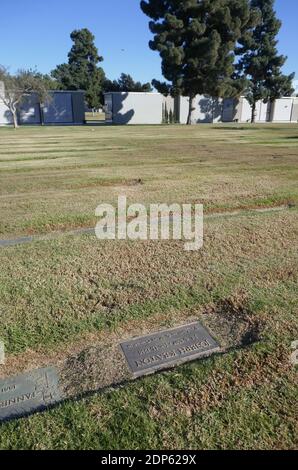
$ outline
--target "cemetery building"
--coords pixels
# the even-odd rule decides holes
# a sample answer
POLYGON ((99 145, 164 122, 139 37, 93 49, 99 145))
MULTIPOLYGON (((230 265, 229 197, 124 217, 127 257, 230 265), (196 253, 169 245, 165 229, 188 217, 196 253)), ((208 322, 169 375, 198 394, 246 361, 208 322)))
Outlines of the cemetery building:
MULTIPOLYGON (((213 98, 207 96, 197 95, 194 102, 194 109, 193 116, 194 122, 198 124, 203 123, 236 122, 243 123, 247 123, 251 122, 252 109, 250 104, 244 97, 227 99, 213 98)), ((282 123, 298 123, 298 97, 284 97, 273 102, 264 103, 263 101, 257 101, 256 110, 255 121, 261 123, 271 122, 282 123)), ((189 99, 186 97, 179 97, 174 99, 175 114, 177 122, 182 124, 186 124, 188 115, 189 105, 189 99)))
MULTIPOLYGON (((169 97, 165 97, 158 93, 144 93, 114 92, 105 94, 105 100, 106 122, 116 124, 160 124, 164 122, 168 122, 169 114, 172 113, 173 121, 182 124, 186 124, 189 110, 189 98, 181 96, 175 98, 169 97)), ((202 95, 196 95, 194 102, 194 106, 193 119, 195 124, 206 123, 234 122, 245 123, 251 122, 251 106, 244 97, 227 99, 213 98, 202 95)), ((266 103, 259 101, 256 107, 256 122, 263 123, 267 122, 286 123, 293 123, 298 122, 298 97, 284 97, 272 103, 266 103)))
MULTIPOLYGON (((39 125, 43 124, 48 125, 79 125, 85 123, 85 113, 84 92, 80 91, 50 91, 51 98, 49 102, 42 105, 39 101, 38 96, 34 93, 25 97, 20 106, 18 113, 18 121, 20 125, 39 125)), ((8 125, 13 123, 12 115, 9 110, 4 104, 0 97, 0 125, 8 125)))
MULTIPOLYGON (((264 103, 263 101, 258 101, 256 107, 255 121, 259 123, 273 122, 280 123, 298 123, 298 98, 292 97, 284 97, 273 102, 264 103)), ((251 118, 252 110, 250 105, 244 97, 240 97, 239 99, 224 100, 223 105, 223 111, 222 122, 234 122, 247 123, 251 122, 251 118)))
POLYGON ((163 120, 163 103, 165 99, 160 93, 128 92, 112 92, 104 94, 105 102, 106 121, 115 124, 161 124, 163 120))

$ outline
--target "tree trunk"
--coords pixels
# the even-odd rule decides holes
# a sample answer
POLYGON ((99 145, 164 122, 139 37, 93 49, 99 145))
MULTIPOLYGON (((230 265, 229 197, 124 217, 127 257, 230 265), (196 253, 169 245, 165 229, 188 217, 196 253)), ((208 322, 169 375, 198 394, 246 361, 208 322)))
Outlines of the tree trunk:
POLYGON ((44 126, 44 119, 43 104, 41 103, 39 103, 39 107, 40 121, 40 125, 43 126, 44 126))
POLYGON ((254 102, 252 106, 252 112, 251 123, 255 123, 256 119, 256 103, 254 102))
POLYGON ((191 95, 189 98, 189 111, 187 121, 187 125, 192 125, 193 123, 192 116, 195 109, 195 107, 193 105, 195 97, 191 95))
POLYGON ((16 129, 20 126, 18 126, 17 114, 16 110, 11 110, 11 111, 13 118, 13 124, 15 129, 16 129))

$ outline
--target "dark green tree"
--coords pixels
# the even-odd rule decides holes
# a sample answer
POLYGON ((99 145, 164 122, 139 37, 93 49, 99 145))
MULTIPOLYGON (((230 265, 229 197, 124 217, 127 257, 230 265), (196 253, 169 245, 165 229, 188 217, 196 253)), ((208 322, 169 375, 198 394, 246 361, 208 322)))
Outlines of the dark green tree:
POLYGON ((83 29, 73 31, 70 36, 74 43, 68 55, 68 63, 58 65, 56 69, 52 71, 51 75, 56 79, 59 84, 61 89, 78 90, 84 90, 87 104, 91 108, 98 108, 102 102, 102 93, 103 83, 105 79, 105 75, 103 69, 97 65, 104 60, 98 53, 98 50, 94 44, 95 38, 93 34, 87 29, 83 29))
POLYGON ((169 114, 167 106, 167 103, 165 103, 164 114, 164 123, 167 124, 169 123, 169 114))
POLYGON ((104 90, 108 92, 151 92, 152 88, 150 83, 146 83, 142 84, 140 81, 135 82, 133 78, 128 74, 122 73, 119 79, 114 81, 106 80, 104 84, 104 90))
POLYGON ((57 80, 56 80, 49 75, 48 74, 44 74, 34 71, 36 72, 33 72, 36 79, 39 79, 44 85, 47 90, 58 90, 60 89, 60 85, 57 80))
POLYGON ((236 51, 241 57, 237 66, 239 73, 239 77, 248 79, 248 85, 244 94, 252 107, 252 122, 255 122, 256 104, 259 100, 263 100, 264 102, 273 101, 283 96, 290 96, 293 92, 292 84, 295 74, 292 74, 288 76, 283 74, 281 68, 285 64, 287 57, 278 54, 277 46, 278 42, 276 37, 282 25, 281 21, 277 19, 274 9, 274 0, 251 0, 251 7, 259 11, 260 21, 258 25, 253 29, 252 34, 245 35, 240 41, 240 46, 236 51))
POLYGON ((249 0, 187 0, 183 1, 173 0, 142 0, 140 6, 144 13, 152 19, 149 24, 150 29, 154 36, 153 40, 149 43, 151 49, 159 52, 162 60, 162 72, 168 83, 155 80, 151 83, 163 94, 189 96, 189 107, 188 124, 192 124, 193 100, 197 94, 206 94, 216 97, 238 96, 242 91, 245 85, 245 79, 232 77, 235 71, 235 56, 234 51, 238 40, 255 25, 257 18, 256 12, 250 9, 249 0))

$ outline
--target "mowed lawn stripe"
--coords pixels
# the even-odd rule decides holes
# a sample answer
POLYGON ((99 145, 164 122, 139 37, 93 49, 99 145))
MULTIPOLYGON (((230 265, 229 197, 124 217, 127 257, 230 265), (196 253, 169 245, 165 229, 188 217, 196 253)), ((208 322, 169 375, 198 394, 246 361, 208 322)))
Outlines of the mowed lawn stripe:
MULTIPOLYGON (((174 308, 179 309, 208 305, 218 299, 227 297, 242 286, 252 300, 264 292, 268 303, 270 296, 279 294, 266 289, 270 281, 255 276, 261 268, 266 270, 274 282, 276 273, 285 270, 285 280, 281 274, 280 283, 297 279, 297 210, 277 213, 255 214, 239 217, 209 220, 205 224, 205 245, 202 251, 189 254, 183 251, 183 242, 103 242, 89 236, 67 237, 21 246, 1 249, 0 256, 2 269, 0 277, 1 301, 0 333, 7 344, 7 351, 13 353, 23 351, 27 348, 52 347, 56 344, 76 339, 83 333, 116 326, 120 322, 138 317, 142 318, 174 308), (279 240, 283 240, 282 245, 278 249, 279 240)), ((290 303, 293 294, 291 284, 287 285, 290 303)))

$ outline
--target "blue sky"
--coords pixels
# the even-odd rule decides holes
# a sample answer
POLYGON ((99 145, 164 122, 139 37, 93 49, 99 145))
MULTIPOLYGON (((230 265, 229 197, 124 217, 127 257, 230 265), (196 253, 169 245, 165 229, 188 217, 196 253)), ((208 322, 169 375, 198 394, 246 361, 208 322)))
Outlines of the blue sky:
MULTIPOLYGON (((148 42, 151 36, 148 27, 148 19, 140 9, 138 0, 14 0, 1 2, 0 18, 0 64, 10 67, 12 73, 19 68, 36 68, 42 72, 46 73, 53 69, 56 65, 67 61, 67 54, 71 46, 69 35, 72 30, 84 27, 89 28, 96 37, 96 44, 100 53, 105 59, 102 65, 108 77, 113 79, 119 77, 121 72, 131 73, 136 80, 147 81, 161 77, 160 59, 158 53, 151 51, 148 46, 148 42)), ((289 58, 284 70, 288 73, 295 71, 298 79, 298 28, 297 24, 298 12, 298 0, 276 0, 276 8, 279 18, 284 22, 279 39, 279 50, 289 58)))

